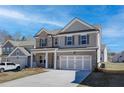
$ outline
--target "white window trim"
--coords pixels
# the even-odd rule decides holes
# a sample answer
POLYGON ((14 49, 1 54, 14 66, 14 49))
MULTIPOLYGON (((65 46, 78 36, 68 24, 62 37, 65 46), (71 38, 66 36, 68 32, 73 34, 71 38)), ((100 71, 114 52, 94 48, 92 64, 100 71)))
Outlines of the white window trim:
POLYGON ((70 36, 66 36, 67 38, 66 37, 67 41, 66 39, 66 45, 69 46, 72 46, 73 44, 73 36, 72 35, 70 36), (71 42, 71 44, 69 45, 68 44, 68 42, 71 42), (71 37, 70 41, 68 38, 71 37))
POLYGON ((81 36, 80 41, 80 45, 87 45, 87 35, 79 35, 81 36), (86 42, 86 44, 82 44, 82 40, 83 42, 82 37, 82 36, 86 36, 86 40, 85 38, 86 42))

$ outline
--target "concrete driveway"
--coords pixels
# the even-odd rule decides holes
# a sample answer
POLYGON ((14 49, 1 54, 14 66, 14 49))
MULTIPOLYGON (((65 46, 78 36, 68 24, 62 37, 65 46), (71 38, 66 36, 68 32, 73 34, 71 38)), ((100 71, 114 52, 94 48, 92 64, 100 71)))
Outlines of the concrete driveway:
POLYGON ((43 73, 27 77, 15 80, 0 84, 0 87, 73 87, 77 86, 79 82, 80 82, 88 76, 91 72, 89 71, 77 71, 61 70, 48 70, 48 72, 43 73))

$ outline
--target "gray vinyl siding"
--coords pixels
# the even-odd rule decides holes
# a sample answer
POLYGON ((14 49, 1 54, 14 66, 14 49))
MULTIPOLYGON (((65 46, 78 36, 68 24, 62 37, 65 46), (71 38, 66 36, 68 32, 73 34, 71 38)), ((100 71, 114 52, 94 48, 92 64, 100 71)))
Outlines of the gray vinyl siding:
POLYGON ((90 28, 77 21, 71 25, 68 29, 65 30, 68 32, 73 31, 86 30, 90 28))
POLYGON ((87 35, 89 35, 89 44, 85 45, 83 45, 79 44, 79 35, 74 35, 74 45, 65 45, 65 36, 62 36, 58 37, 58 47, 62 48, 71 47, 86 47, 84 46, 91 47, 96 47, 97 45, 97 33, 92 33, 87 35))
POLYGON ((25 56, 25 54, 21 51, 18 49, 10 56, 17 56, 16 53, 18 50, 19 54, 17 55, 21 56, 25 56))

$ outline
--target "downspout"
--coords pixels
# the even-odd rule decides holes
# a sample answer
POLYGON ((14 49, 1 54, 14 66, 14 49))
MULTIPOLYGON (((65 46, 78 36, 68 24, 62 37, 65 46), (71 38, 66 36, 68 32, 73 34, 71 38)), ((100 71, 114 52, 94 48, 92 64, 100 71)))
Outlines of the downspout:
POLYGON ((101 52, 101 30, 99 28, 99 31, 97 35, 97 48, 98 46, 97 53, 97 68, 98 66, 101 61, 100 62, 101 52))

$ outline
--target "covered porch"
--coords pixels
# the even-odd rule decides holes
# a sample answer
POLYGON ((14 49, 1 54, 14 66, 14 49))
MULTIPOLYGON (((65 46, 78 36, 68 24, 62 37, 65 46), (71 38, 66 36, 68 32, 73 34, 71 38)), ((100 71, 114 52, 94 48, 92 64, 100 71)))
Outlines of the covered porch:
POLYGON ((31 64, 30 64, 32 68, 34 66, 34 62, 36 66, 46 68, 51 68, 56 69, 57 68, 56 64, 57 66, 57 51, 56 53, 57 49, 50 49, 52 48, 48 49, 49 48, 45 49, 33 49, 31 55, 31 64))

